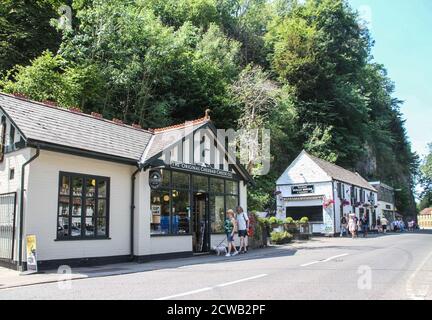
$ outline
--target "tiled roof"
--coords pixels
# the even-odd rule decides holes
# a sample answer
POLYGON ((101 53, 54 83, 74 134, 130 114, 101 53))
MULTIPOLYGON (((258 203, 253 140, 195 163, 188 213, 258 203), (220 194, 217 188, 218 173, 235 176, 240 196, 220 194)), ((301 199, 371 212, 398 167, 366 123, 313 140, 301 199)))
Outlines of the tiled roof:
POLYGON ((13 121, 25 137, 26 139, 98 153, 138 161, 141 157, 149 142, 153 134, 149 131, 122 124, 117 121, 111 121, 104 119, 97 115, 90 115, 57 107, 44 103, 40 103, 22 98, 0 93, 0 106, 13 121))
POLYGON ((336 180, 350 184, 367 189, 376 192, 378 191, 366 180, 357 173, 352 172, 339 166, 324 160, 311 155, 307 153, 308 156, 324 171, 331 177, 336 180))
POLYGON ((419 214, 421 215, 432 214, 432 208, 426 208, 421 211, 420 212, 419 214))

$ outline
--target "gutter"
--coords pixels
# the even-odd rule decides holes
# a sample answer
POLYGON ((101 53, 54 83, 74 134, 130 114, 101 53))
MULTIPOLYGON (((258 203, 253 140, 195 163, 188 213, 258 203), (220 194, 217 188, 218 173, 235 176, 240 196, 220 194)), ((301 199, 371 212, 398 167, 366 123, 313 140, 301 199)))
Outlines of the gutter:
POLYGON ((22 165, 21 176, 21 180, 20 201, 20 205, 19 203, 20 210, 19 215, 20 213, 19 224, 19 244, 18 253, 19 257, 18 262, 18 266, 22 268, 23 264, 23 238, 24 216, 24 195, 25 173, 25 169, 27 165, 28 165, 37 158, 39 157, 40 153, 40 148, 41 147, 37 146, 36 153, 35 155, 22 165))
POLYGON ((131 206, 130 211, 131 209, 130 216, 131 221, 130 224, 130 258, 132 262, 134 259, 134 219, 135 213, 134 215, 135 207, 135 185, 136 175, 143 170, 141 164, 137 164, 137 170, 133 172, 133 173, 131 177, 131 206))

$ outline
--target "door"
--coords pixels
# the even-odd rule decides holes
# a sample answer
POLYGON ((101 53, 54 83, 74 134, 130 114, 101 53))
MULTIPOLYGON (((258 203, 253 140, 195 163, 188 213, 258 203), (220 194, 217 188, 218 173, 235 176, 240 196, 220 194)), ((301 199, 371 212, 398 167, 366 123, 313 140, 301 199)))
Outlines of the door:
POLYGON ((0 260, 8 262, 12 262, 13 260, 14 243, 15 233, 16 209, 16 193, 8 193, 6 194, 1 194, 0 197, 0 260))
POLYGON ((209 219, 208 218, 208 194, 204 193, 195 193, 193 199, 192 225, 193 241, 193 249, 194 253, 199 253, 208 252, 210 247, 209 219))

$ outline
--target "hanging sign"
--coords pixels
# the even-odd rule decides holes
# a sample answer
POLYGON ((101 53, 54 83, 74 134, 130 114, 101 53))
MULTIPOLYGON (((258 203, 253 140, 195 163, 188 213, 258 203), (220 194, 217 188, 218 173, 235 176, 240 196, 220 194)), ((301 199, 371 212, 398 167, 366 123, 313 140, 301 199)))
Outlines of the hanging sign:
POLYGON ((36 273, 38 272, 37 261, 37 253, 36 248, 37 250, 36 243, 36 236, 34 235, 27 235, 26 238, 26 242, 27 262, 27 273, 36 273))
POLYGON ((149 173, 149 184, 152 190, 153 189, 157 189, 161 186, 162 182, 162 175, 160 171, 161 170, 151 170, 149 173))

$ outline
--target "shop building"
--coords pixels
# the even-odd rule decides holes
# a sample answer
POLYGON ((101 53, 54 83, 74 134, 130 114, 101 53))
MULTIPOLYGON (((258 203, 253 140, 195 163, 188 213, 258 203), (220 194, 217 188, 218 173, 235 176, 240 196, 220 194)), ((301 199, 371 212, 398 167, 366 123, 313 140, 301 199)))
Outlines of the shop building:
POLYGON ((419 214, 417 218, 418 220, 418 226, 422 229, 431 230, 432 228, 432 208, 424 208, 419 214))
POLYGON ((209 116, 179 125, 147 131, 136 125, 129 126, 116 119, 108 120, 95 113, 88 115, 75 110, 69 110, 15 96, 0 94, 1 140, 0 185, 0 264, 14 268, 26 269, 26 235, 35 235, 37 240, 37 256, 39 268, 49 268, 64 264, 72 266, 130 261, 140 261, 187 256, 209 252, 210 248, 224 239, 223 224, 226 211, 240 205, 247 211, 247 185, 253 181, 245 169, 227 151, 226 144, 219 139, 209 116))
POLYGON ((354 213, 359 217, 366 213, 368 214, 371 228, 376 218, 377 190, 358 174, 313 156, 303 150, 279 178, 276 183, 277 205, 277 217, 283 219, 290 217, 297 220, 303 217, 308 217, 311 224, 313 233, 331 235, 339 233, 341 217, 345 214, 354 213))
POLYGON ((370 184, 377 190, 378 194, 378 201, 376 210, 377 214, 377 217, 384 217, 391 222, 397 219, 396 218, 397 210, 395 204, 395 189, 386 184, 380 181, 370 182, 370 184))

